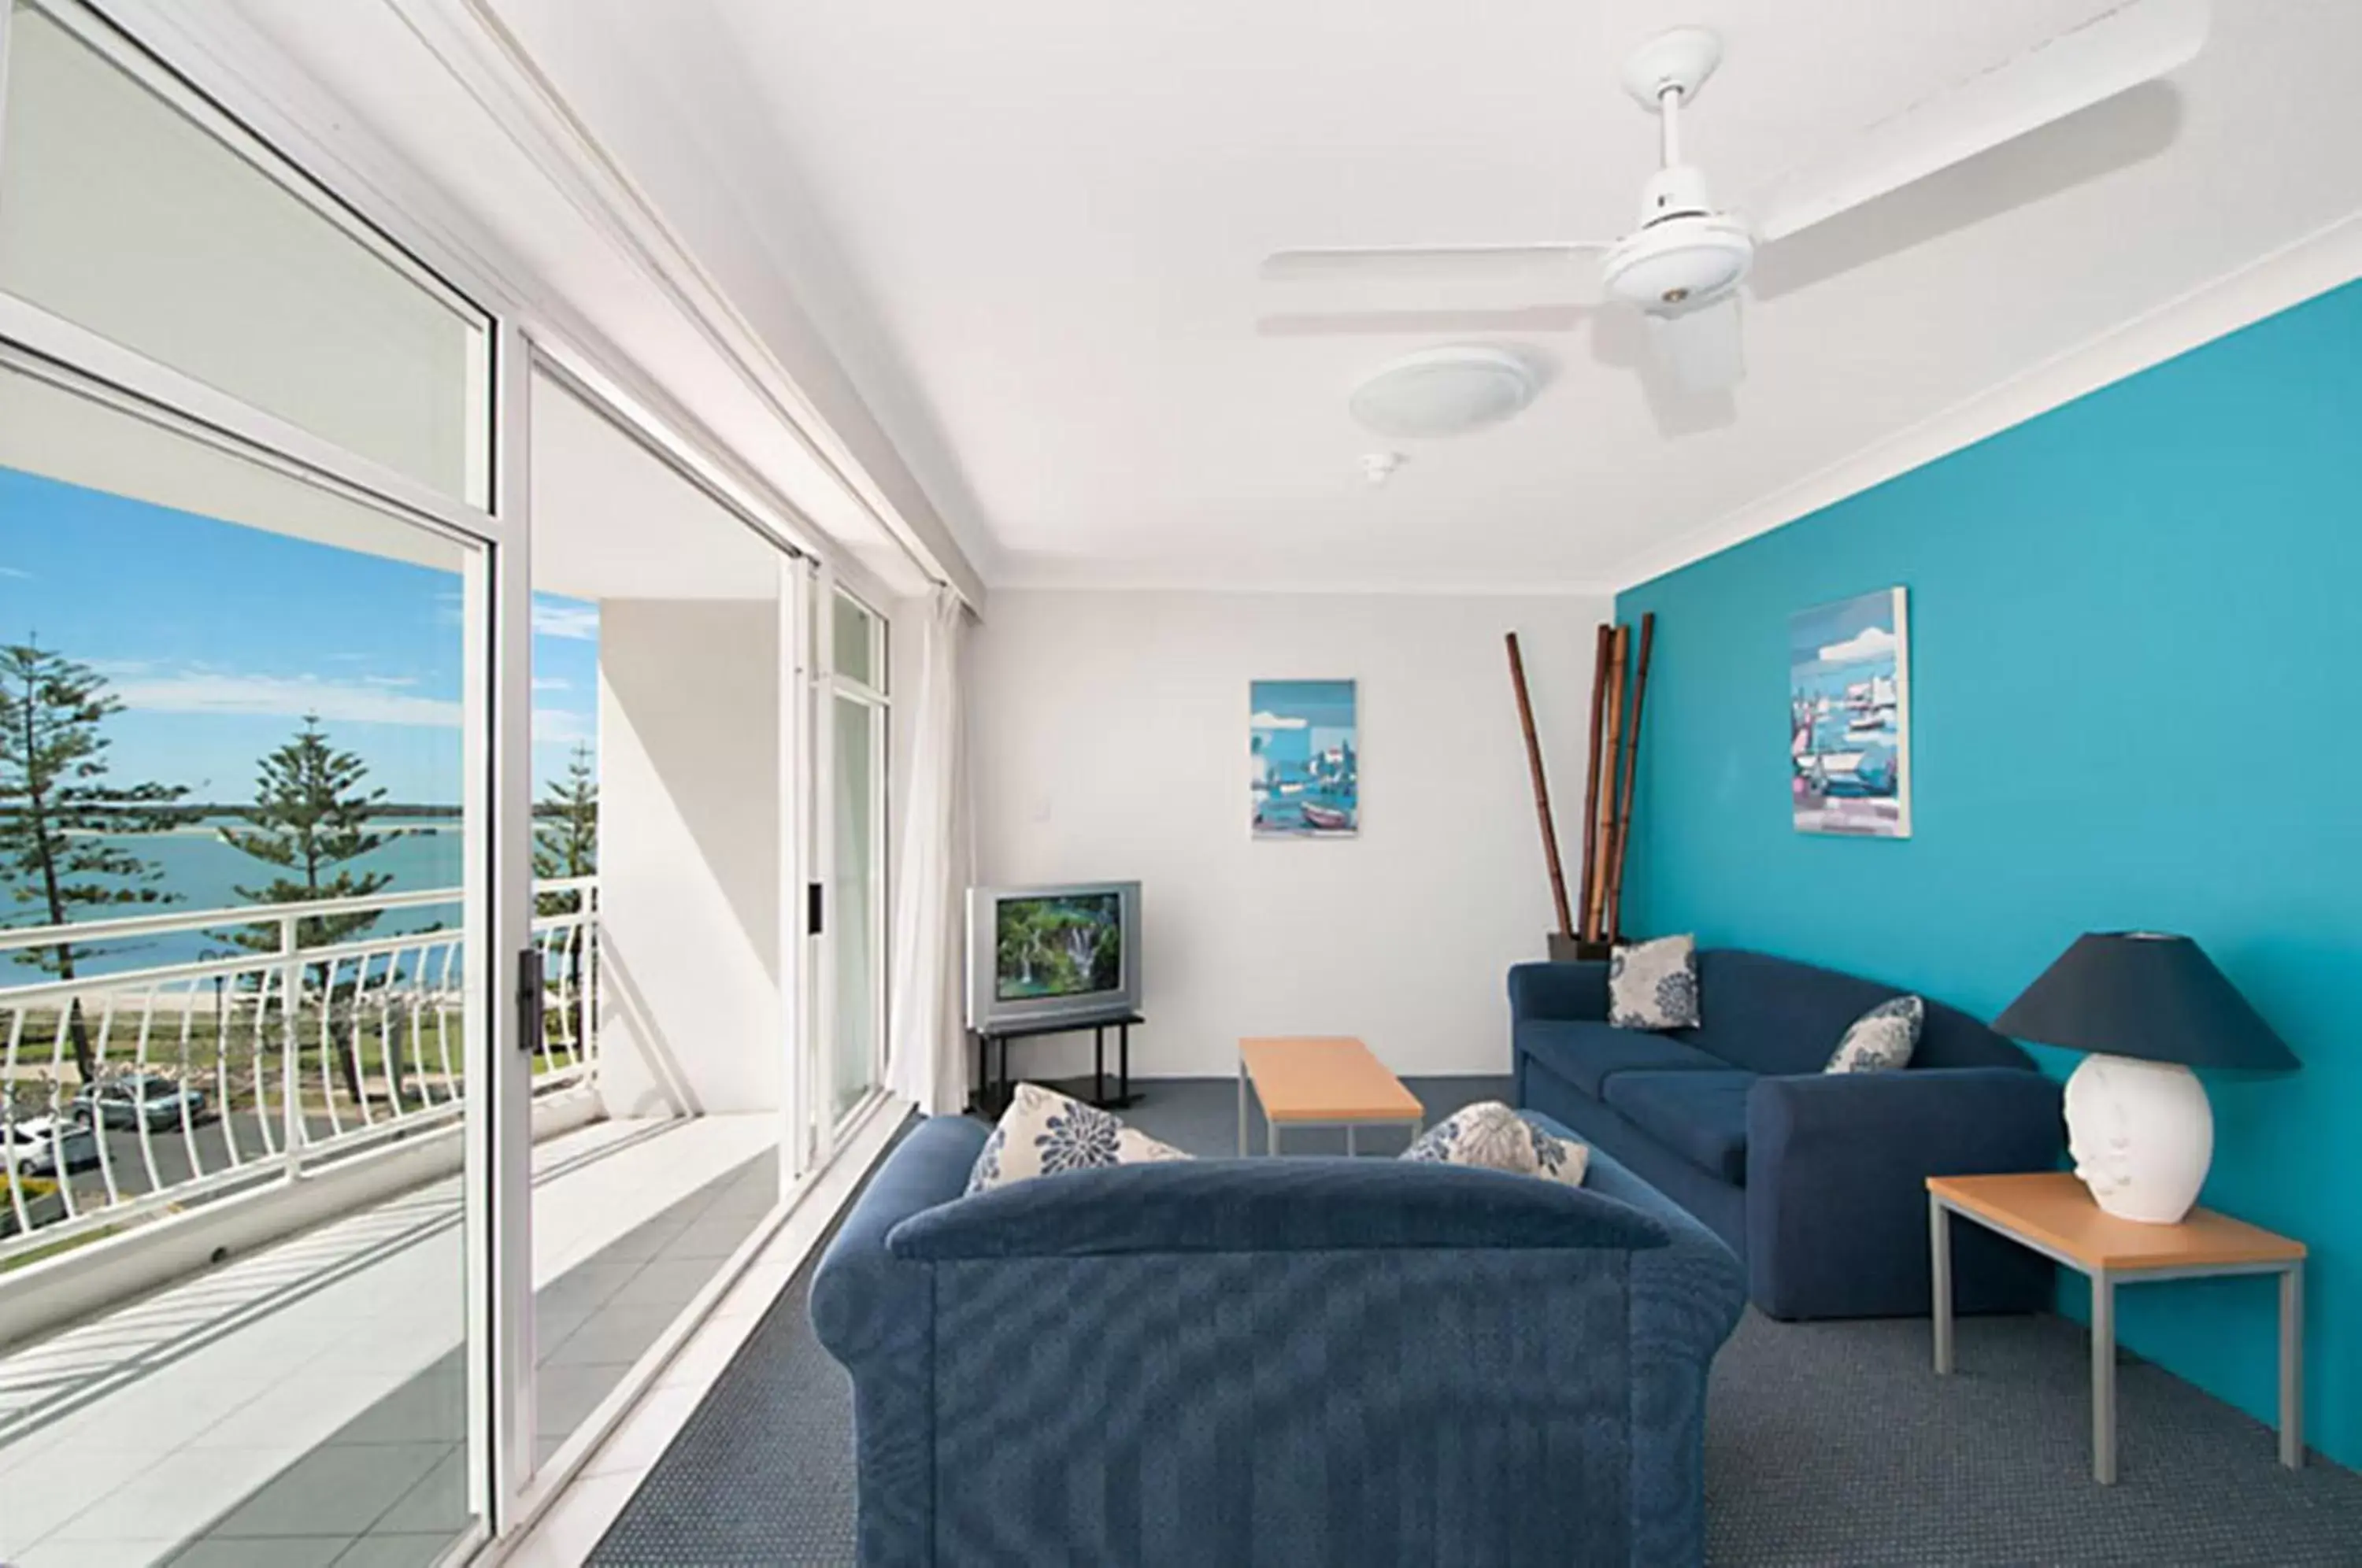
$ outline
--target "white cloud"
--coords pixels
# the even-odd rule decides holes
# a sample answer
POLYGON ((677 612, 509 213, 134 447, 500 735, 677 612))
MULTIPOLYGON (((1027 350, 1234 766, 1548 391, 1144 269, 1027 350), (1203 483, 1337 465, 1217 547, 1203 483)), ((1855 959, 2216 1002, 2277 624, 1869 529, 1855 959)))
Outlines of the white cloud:
POLYGON ((1276 730, 1297 730, 1308 727, 1308 720, 1301 716, 1281 715, 1264 712, 1257 712, 1252 716, 1251 726, 1255 729, 1276 730))
POLYGON ((1820 660, 1832 663, 1854 663, 1892 656, 1896 649, 1896 639, 1892 630, 1871 625, 1847 641, 1823 646, 1819 651, 1820 660))
POLYGON ((548 690, 571 690, 571 683, 562 678, 551 677, 534 677, 531 683, 532 689, 536 691, 548 690))
POLYGON ((30 580, 35 575, 23 569, 11 567, 0 566, 0 578, 30 580))
POLYGON ((532 612, 532 628, 536 635, 572 640, 595 640, 598 634, 599 616, 596 605, 556 602, 535 599, 532 612))
POLYGON ((365 675, 360 678, 363 683, 373 687, 396 689, 413 687, 418 684, 416 677, 365 675))
POLYGON ((532 738, 535 745, 550 744, 569 745, 594 743, 595 732, 588 714, 571 710, 537 706, 533 712, 532 738))
POLYGON ((458 727, 462 720, 460 701, 425 697, 377 684, 325 680, 314 676, 288 677, 241 674, 200 668, 154 675, 137 672, 116 681, 116 693, 130 710, 153 712, 284 716, 293 718, 315 712, 325 722, 372 723, 430 727, 458 727))

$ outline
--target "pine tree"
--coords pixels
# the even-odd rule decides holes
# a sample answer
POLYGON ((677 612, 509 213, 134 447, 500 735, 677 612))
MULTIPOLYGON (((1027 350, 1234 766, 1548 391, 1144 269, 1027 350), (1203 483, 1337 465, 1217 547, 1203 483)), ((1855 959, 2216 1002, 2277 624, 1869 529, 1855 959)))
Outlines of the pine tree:
MULTIPOLYGON (((533 874, 541 880, 592 876, 597 871, 598 787, 594 756, 588 745, 578 745, 572 753, 565 778, 548 783, 545 797, 536 806, 533 874)), ((573 912, 579 906, 579 893, 542 893, 536 896, 536 914, 546 917, 573 912)))
MULTIPOLYGON (((0 863, 17 902, 34 904, 50 925, 65 925, 78 908, 172 902, 175 896, 158 887, 162 869, 110 840, 121 834, 160 831, 195 821, 195 813, 174 808, 186 790, 150 782, 123 788, 106 784, 108 738, 100 733, 103 722, 123 707, 93 668, 30 642, 0 646, 0 863)), ((92 949, 61 941, 51 946, 19 951, 18 959, 70 980, 92 949)), ((66 1021, 83 1083, 95 1082, 99 1065, 78 1001, 69 1004, 66 1021)))
MULTIPOLYGON (((589 745, 578 744, 571 755, 565 778, 551 782, 543 800, 536 804, 533 862, 535 879, 554 879, 592 876, 597 871, 598 785, 594 755, 589 745)), ((574 930, 566 971, 576 981, 577 1038, 587 1039, 592 1028, 589 994, 579 984, 585 955, 584 929, 574 930)), ((535 894, 536 915, 546 918, 574 913, 583 907, 579 890, 535 894)))
MULTIPOLYGON (((387 835, 369 831, 369 823, 385 790, 362 789, 369 767, 358 755, 332 748, 315 714, 306 714, 293 740, 259 759, 255 803, 242 813, 250 826, 218 829, 225 843, 286 873, 258 888, 235 887, 239 896, 253 902, 282 904, 362 898, 386 888, 393 878, 389 872, 354 872, 348 864, 382 846, 387 835)), ((376 924, 379 911, 300 917, 295 923, 298 948, 323 947, 359 935, 376 924)), ((251 925, 223 934, 250 951, 278 952, 283 940, 278 925, 251 925)), ((336 1053, 345 1089, 355 1101, 363 1098, 355 1051, 348 1047, 336 1053)), ((327 1001, 330 966, 323 963, 309 967, 311 988, 327 1001)))
MULTIPOLYGON (((250 826, 219 828, 222 840, 241 852, 289 872, 259 888, 236 887, 240 897, 258 903, 296 903, 366 897, 390 885, 392 874, 338 868, 382 846, 387 836, 368 830, 384 790, 362 790, 369 766, 355 754, 332 749, 315 714, 307 714, 293 740, 259 759, 255 803, 242 813, 250 826)), ((297 945, 307 948, 337 944, 369 930, 380 917, 377 911, 304 917, 297 922, 297 945)), ((253 926, 229 933, 230 939, 252 951, 278 952, 281 938, 276 926, 253 926)))

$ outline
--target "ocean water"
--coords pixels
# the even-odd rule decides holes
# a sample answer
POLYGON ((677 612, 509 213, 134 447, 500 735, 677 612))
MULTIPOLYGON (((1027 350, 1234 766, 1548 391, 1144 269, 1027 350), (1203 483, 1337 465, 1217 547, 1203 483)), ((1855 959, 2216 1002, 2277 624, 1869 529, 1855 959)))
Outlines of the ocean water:
MULTIPOLYGON (((138 914, 234 908, 252 901, 236 890, 240 885, 259 889, 286 872, 233 848, 215 831, 224 817, 195 827, 160 834, 107 835, 107 842, 145 858, 163 873, 156 887, 172 897, 170 904, 77 909, 74 919, 88 920, 138 914)), ((381 872, 392 877, 386 892, 460 886, 464 834, 457 816, 414 819, 378 825, 388 842, 343 867, 359 873, 381 872)), ((103 975, 223 955, 236 949, 219 932, 235 922, 223 926, 106 944, 77 965, 80 974, 103 975)), ((461 911, 456 900, 450 904, 388 911, 359 938, 403 934, 460 922, 461 911)), ((46 911, 37 903, 12 900, 0 913, 0 922, 17 927, 45 922, 46 911)), ((0 954, 0 985, 31 983, 40 973, 13 954, 0 954)))

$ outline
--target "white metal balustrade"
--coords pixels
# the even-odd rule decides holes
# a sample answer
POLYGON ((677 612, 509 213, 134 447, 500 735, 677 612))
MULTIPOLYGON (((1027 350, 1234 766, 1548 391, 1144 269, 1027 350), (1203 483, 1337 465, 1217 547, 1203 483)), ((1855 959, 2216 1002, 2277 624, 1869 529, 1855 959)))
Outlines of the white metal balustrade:
MULTIPOLYGON (((395 1137, 456 1126, 464 1089, 461 991, 467 944, 463 931, 444 929, 312 945, 302 944, 305 921, 461 904, 460 889, 440 889, 348 899, 153 914, 0 932, 0 955, 69 944, 80 950, 165 934, 277 929, 276 949, 0 988, 0 1160, 5 1160, 6 1204, 0 1211, 0 1264, 270 1179, 285 1178, 395 1137), (95 1082, 82 1081, 82 1055, 94 1057, 95 1082)), ((594 1028, 599 981, 597 878, 538 881, 534 934, 544 974, 544 1015, 534 1083, 536 1096, 587 1085, 597 1068, 594 1028)))

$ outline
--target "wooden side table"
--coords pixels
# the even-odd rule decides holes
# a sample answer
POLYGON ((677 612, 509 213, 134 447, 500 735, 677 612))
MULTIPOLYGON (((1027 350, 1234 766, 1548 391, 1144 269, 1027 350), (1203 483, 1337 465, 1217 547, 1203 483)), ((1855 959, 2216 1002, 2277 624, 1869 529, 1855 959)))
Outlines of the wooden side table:
POLYGON ((1239 1153, 1248 1154, 1248 1102, 1250 1083, 1263 1105, 1267 1123, 1267 1154, 1278 1153, 1282 1127, 1343 1126, 1348 1155, 1355 1154, 1355 1128, 1364 1124, 1407 1125, 1415 1136, 1424 1122, 1424 1105, 1356 1038, 1243 1039, 1240 1042, 1239 1153))
POLYGON ((2116 1478, 2114 1288, 2116 1285, 2255 1274, 2279 1275, 2279 1458, 2290 1469, 2301 1467, 2302 1291, 2305 1245, 2208 1209, 2195 1209, 2179 1224, 2156 1226, 2105 1214, 2070 1172, 1929 1177, 1935 1372, 1941 1376, 1953 1371, 1953 1322, 1948 1219, 1953 1214, 1972 1220, 2090 1277, 2093 1474, 2098 1484, 2113 1485, 2116 1478))

